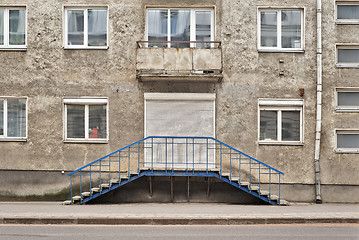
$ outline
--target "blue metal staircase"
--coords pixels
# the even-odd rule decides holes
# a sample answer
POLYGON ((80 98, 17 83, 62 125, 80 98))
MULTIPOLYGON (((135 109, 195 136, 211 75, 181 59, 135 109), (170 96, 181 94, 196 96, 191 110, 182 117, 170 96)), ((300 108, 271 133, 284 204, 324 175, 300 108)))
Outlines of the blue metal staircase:
POLYGON ((286 200, 281 200, 280 195, 280 179, 283 173, 256 159, 212 137, 184 137, 150 136, 118 150, 76 170, 68 174, 71 184, 71 200, 65 201, 64 204, 84 204, 113 190, 144 176, 188 176, 211 177, 219 179, 245 192, 254 196, 268 204, 274 205, 287 204, 286 200))

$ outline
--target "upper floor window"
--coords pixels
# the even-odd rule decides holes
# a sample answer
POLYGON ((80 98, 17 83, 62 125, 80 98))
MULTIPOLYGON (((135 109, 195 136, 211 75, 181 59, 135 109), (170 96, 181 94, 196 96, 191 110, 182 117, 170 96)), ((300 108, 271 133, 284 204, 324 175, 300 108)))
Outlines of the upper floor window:
POLYGON ((303 50, 303 10, 299 9, 291 9, 275 10, 259 9, 259 28, 258 49, 261 51, 294 51, 303 50))
POLYGON ((259 99, 259 143, 270 144, 298 144, 302 143, 303 135, 303 100, 269 100, 259 99))
POLYGON ((175 47, 179 48, 196 47, 209 47, 211 43, 196 43, 182 42, 185 41, 214 41, 214 23, 213 9, 155 9, 149 8, 147 11, 147 41, 163 41, 163 43, 149 43, 149 47, 175 47), (167 43, 167 41, 171 41, 171 43, 167 43))
POLYGON ((359 153, 359 131, 357 130, 350 130, 347 129, 343 130, 336 130, 336 152, 339 153, 359 153))
POLYGON ((65 27, 64 48, 85 48, 106 49, 108 45, 108 13, 107 8, 74 8, 65 8, 65 27))
POLYGON ((348 2, 337 2, 336 7, 336 22, 340 24, 359 24, 359 1, 358 3, 348 2))
POLYGON ((27 123, 27 110, 26 106, 27 100, 24 98, 0 98, 0 140, 7 141, 18 141, 25 140, 27 133, 26 129, 27 123))
POLYGON ((8 8, 0 7, 0 48, 7 49, 17 49, 26 48, 26 12, 25 8, 21 7, 14 7, 8 8))
POLYGON ((358 68, 359 66, 359 45, 337 45, 337 61, 336 65, 337 67, 341 67, 358 68))
POLYGON ((71 141, 106 142, 108 139, 108 127, 107 98, 92 98, 88 99, 82 98, 77 99, 64 99, 65 109, 65 141, 71 141))
POLYGON ((339 112, 359 112, 359 89, 357 88, 337 88, 336 90, 337 96, 336 100, 337 98, 336 111, 339 112))

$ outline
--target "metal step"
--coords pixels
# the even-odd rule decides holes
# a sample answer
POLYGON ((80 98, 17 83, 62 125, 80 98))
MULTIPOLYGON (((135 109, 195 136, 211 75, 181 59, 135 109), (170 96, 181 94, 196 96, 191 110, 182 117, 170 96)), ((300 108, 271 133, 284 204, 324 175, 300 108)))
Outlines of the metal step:
POLYGON ((279 199, 279 197, 278 196, 273 194, 273 195, 270 196, 270 200, 274 201, 278 201, 279 199))
POLYGON ((90 196, 90 192, 82 192, 82 197, 89 197, 90 196))
POLYGON ((72 199, 74 202, 79 201, 81 200, 81 196, 75 196, 73 197, 72 198, 72 199))
POLYGON ((105 184, 101 184, 101 189, 106 189, 110 187, 109 184, 110 183, 103 183, 105 184))
POLYGON ((100 188, 91 188, 91 190, 92 194, 100 192, 100 188))
POLYGON ((242 182, 241 180, 240 185, 245 187, 248 188, 249 188, 250 183, 248 182, 242 182))
POLYGON ((254 191, 258 192, 259 191, 259 187, 257 186, 253 186, 253 184, 250 188, 251 191, 254 191))
POLYGON ((63 202, 63 205, 71 205, 72 201, 71 203, 71 200, 67 200, 63 202))
POLYGON ((260 193, 260 195, 267 196, 269 196, 269 191, 263 190, 261 190, 260 193))

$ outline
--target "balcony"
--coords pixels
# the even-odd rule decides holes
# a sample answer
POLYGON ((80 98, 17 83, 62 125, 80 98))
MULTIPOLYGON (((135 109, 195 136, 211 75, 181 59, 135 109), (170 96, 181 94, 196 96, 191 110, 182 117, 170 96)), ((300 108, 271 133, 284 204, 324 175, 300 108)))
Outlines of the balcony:
POLYGON ((221 42, 217 41, 137 41, 137 52, 136 61, 137 79, 140 81, 184 81, 207 82, 220 82, 222 79, 222 55, 221 42))

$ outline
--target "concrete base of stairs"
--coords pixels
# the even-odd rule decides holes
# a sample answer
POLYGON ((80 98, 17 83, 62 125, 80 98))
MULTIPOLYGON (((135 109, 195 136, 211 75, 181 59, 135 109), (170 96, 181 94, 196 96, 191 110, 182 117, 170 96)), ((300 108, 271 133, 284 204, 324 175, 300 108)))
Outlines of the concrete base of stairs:
POLYGON ((90 205, 74 205, 66 206, 59 202, 0 202, 0 224, 77 224, 132 225, 228 225, 251 224, 293 224, 302 223, 306 224, 319 223, 350 223, 359 224, 359 204, 292 204, 289 206, 245 205, 213 204, 187 204, 183 203, 169 204, 132 204, 90 205))

